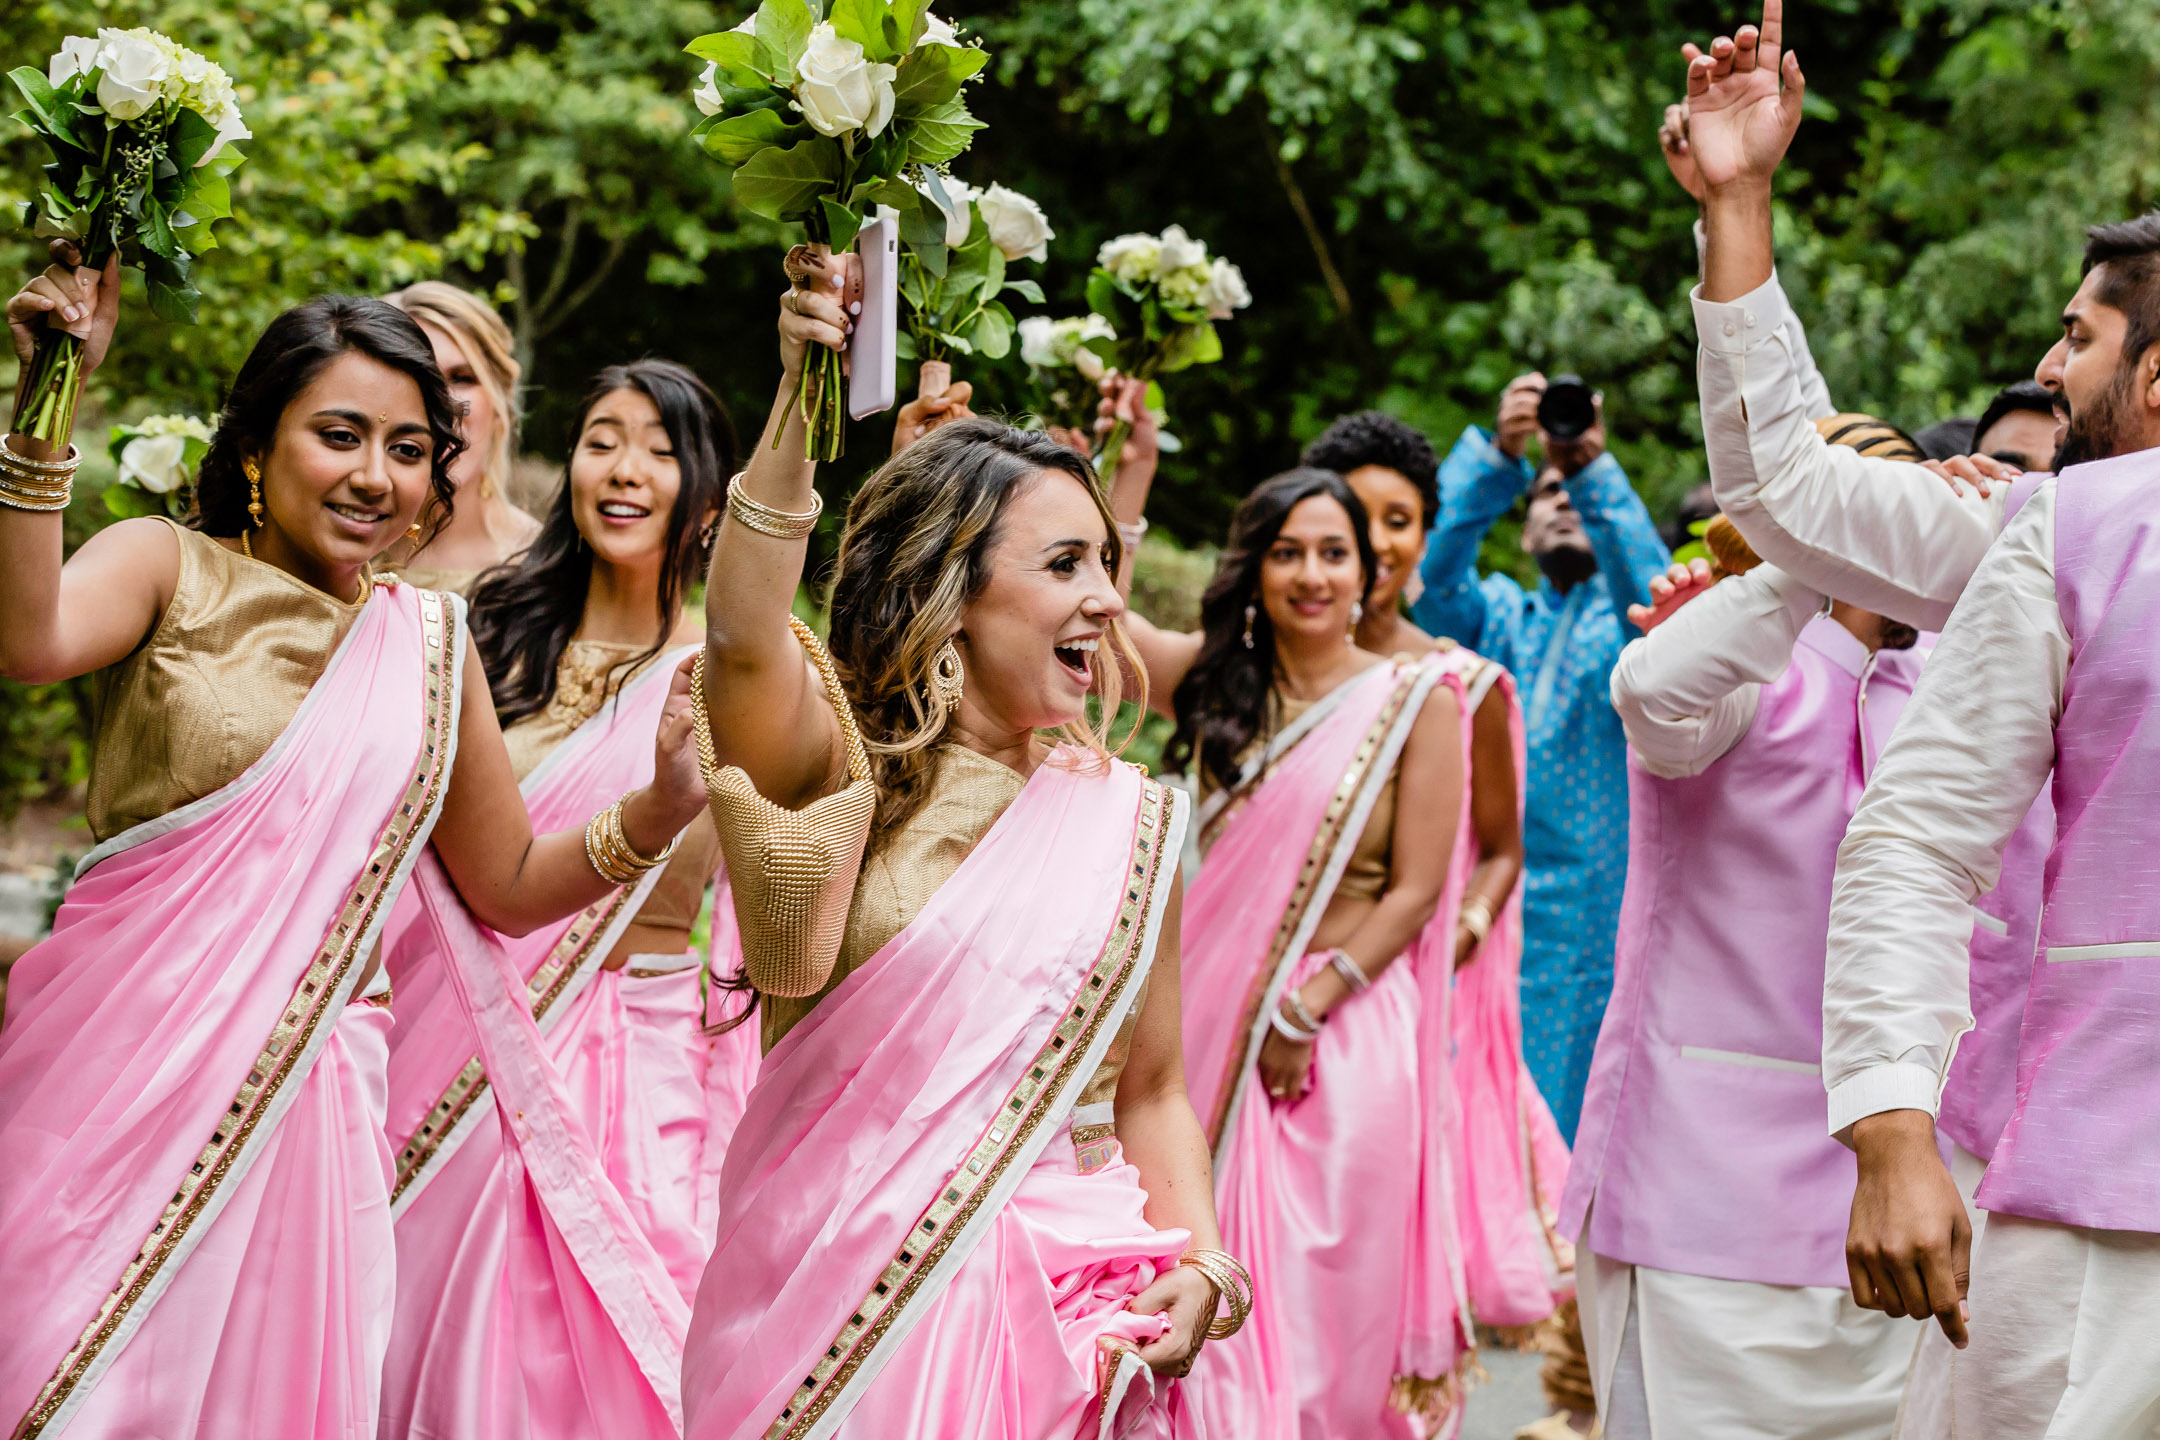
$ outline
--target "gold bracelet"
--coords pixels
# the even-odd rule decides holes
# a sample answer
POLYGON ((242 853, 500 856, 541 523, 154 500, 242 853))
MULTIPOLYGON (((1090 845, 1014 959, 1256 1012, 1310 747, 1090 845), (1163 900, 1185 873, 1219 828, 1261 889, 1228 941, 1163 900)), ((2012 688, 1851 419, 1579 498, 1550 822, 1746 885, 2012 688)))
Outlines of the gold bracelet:
POLYGON ((823 498, 813 490, 811 510, 802 513, 786 512, 763 504, 748 496, 742 487, 745 471, 732 477, 725 492, 728 514, 750 529, 773 538, 784 540, 802 539, 812 533, 823 509, 823 498))
POLYGON ((1227 1299, 1231 1313, 1226 1317, 1212 1317, 1205 1333, 1207 1339, 1225 1339, 1237 1333, 1249 1317, 1254 1299, 1250 1274, 1239 1260, 1223 1250, 1202 1248, 1187 1252, 1178 1262, 1179 1266, 1197 1269, 1216 1291, 1218 1305, 1227 1299))
POLYGON ((617 885, 633 884, 643 875, 672 857, 680 843, 680 833, 658 854, 648 857, 638 852, 628 839, 622 823, 623 799, 593 817, 585 830, 585 844, 589 862, 601 877, 617 885))
POLYGON ((81 458, 79 450, 71 441, 65 457, 55 460, 42 460, 33 458, 15 449, 10 442, 19 437, 15 431, 0 435, 0 460, 21 473, 44 476, 71 476, 79 465, 81 458))
POLYGON ((1491 907, 1482 897, 1473 897, 1461 906, 1458 921, 1459 927, 1469 932, 1473 940, 1473 946, 1480 945, 1484 942, 1489 932, 1493 918, 1491 907))
POLYGON ((65 458, 58 460, 36 460, 19 453, 6 443, 13 435, 0 437, 0 504, 14 509, 36 512, 52 512, 66 509, 72 496, 72 479, 80 460, 80 452, 71 443, 65 458))

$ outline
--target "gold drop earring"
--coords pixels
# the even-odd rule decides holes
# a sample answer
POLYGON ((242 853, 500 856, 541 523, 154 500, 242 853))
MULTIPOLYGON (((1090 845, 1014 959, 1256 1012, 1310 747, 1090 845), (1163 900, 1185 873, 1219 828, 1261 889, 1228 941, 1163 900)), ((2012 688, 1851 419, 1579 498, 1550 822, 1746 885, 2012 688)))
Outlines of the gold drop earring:
POLYGON ((249 524, 243 528, 240 538, 243 555, 253 559, 248 529, 261 529, 264 524, 264 507, 262 501, 260 484, 261 474, 259 467, 253 459, 243 460, 243 473, 249 484, 250 498, 248 506, 249 524))

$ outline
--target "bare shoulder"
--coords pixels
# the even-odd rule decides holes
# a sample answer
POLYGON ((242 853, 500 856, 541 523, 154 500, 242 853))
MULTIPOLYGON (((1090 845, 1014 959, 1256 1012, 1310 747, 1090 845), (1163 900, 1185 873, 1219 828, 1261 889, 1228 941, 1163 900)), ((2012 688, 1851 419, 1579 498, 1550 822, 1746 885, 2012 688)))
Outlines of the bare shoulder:
POLYGON ((75 576, 94 579, 102 585, 116 582, 139 594, 146 587, 155 593, 160 610, 169 602, 177 584, 181 561, 181 540, 173 525, 151 516, 122 520, 95 533, 68 559, 66 569, 75 576))

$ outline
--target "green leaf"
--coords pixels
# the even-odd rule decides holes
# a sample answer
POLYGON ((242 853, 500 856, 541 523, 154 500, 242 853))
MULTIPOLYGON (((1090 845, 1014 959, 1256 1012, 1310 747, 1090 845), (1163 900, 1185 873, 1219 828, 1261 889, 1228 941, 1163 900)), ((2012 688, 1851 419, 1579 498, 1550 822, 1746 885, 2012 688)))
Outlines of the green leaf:
POLYGON ((1223 351, 1219 336, 1213 324, 1204 322, 1198 325, 1182 327, 1173 333, 1164 349, 1164 358, 1157 373, 1170 373, 1195 365, 1213 363, 1222 359, 1223 351))
POLYGON ((1099 268, 1091 272, 1086 286, 1085 297, 1091 312, 1112 321, 1114 325, 1119 318, 1118 303, 1118 290, 1114 277, 1108 272, 1099 268))
POLYGON ((717 64, 720 76, 732 87, 754 90, 768 86, 774 78, 776 68, 773 54, 756 36, 738 31, 728 31, 700 36, 684 48, 688 53, 717 64))
POLYGON ((970 356, 973 352, 973 344, 962 335, 940 331, 938 337, 959 354, 970 356))
POLYGON ((773 79, 787 86, 795 85, 798 77, 797 65, 807 45, 808 38, 815 22, 809 7, 801 0, 763 0, 755 19, 755 35, 768 49, 776 64, 773 79))
POLYGON ((1036 304, 1042 304, 1045 300, 1044 294, 1038 282, 1033 279, 1007 279, 1004 288, 1036 304))
POLYGON ((843 251, 852 245, 865 217, 857 210, 838 204, 828 198, 821 198, 819 204, 825 219, 828 242, 835 252, 843 251))
POLYGON ((902 329, 896 336, 896 358, 903 360, 912 360, 916 358, 916 348, 912 334, 902 329))
POLYGON ((957 97, 964 81, 982 69, 989 59, 988 52, 979 49, 935 45, 917 47, 900 62, 894 84, 895 119, 903 121, 915 118, 957 97))
POLYGON ((145 270, 148 293, 153 311, 159 318, 170 321, 191 324, 197 323, 202 295, 188 277, 186 269, 146 256, 145 270))
POLYGON ((127 519, 166 515, 167 509, 163 496, 152 494, 135 486, 112 483, 105 488, 102 495, 104 505, 111 514, 120 519, 127 519))
POLYGON ((791 123, 775 110, 759 109, 726 118, 706 132, 699 140, 708 151, 729 166, 741 166, 761 151, 776 146, 784 148, 795 145, 810 134, 809 126, 791 123))
POLYGON ((884 21, 889 41, 896 53, 905 54, 914 48, 926 27, 925 17, 929 12, 929 0, 893 0, 884 21))
POLYGON ((208 222, 231 217, 230 184, 226 177, 207 170, 190 171, 190 179, 181 192, 179 206, 207 227, 208 222))
POLYGON ((172 230, 168 214, 163 206, 153 202, 146 205, 139 237, 146 250, 169 261, 177 261, 182 252, 172 230))
POLYGON ((832 194, 838 185, 843 160, 837 143, 828 137, 814 135, 789 147, 768 147, 757 152, 735 171, 733 179, 735 197, 746 209, 765 218, 783 221, 805 219, 816 210, 818 201, 832 194))
POLYGON ((942 226, 940 225, 938 238, 913 248, 913 252, 927 273, 941 280, 947 276, 950 262, 950 252, 942 239, 942 226))
POLYGON ((984 128, 984 123, 972 116, 959 98, 955 97, 924 112, 908 127, 909 143, 908 158, 910 162, 936 167, 948 163, 968 148, 976 131, 984 128))
POLYGON ((965 331, 975 352, 989 359, 1003 358, 1009 351, 1014 331, 1014 323, 1009 311, 999 304, 991 304, 978 311, 965 331))
POLYGON ((872 62, 889 63, 897 59, 901 52, 889 41, 884 23, 887 8, 883 0, 836 0, 830 7, 828 17, 838 35, 861 45, 872 62))
POLYGON ((9 72, 9 77, 27 101, 29 115, 34 116, 35 123, 26 120, 33 130, 50 138, 57 139, 77 149, 87 149, 74 130, 73 117, 64 111, 62 98, 49 83, 43 73, 32 67, 24 66, 9 72))

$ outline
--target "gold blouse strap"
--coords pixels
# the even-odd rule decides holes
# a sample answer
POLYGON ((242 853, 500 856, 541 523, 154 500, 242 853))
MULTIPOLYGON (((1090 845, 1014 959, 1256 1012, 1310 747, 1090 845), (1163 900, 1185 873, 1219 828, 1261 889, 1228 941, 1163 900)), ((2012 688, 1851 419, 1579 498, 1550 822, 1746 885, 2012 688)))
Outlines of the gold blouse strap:
POLYGON ((865 743, 829 652, 806 623, 791 615, 790 626, 818 672, 842 733, 847 759, 847 784, 793 812, 766 800, 739 766, 718 767, 705 698, 704 656, 701 651, 693 669, 693 714, 701 767, 732 890, 748 976, 758 992, 789 998, 816 995, 832 975, 878 802, 865 743))

